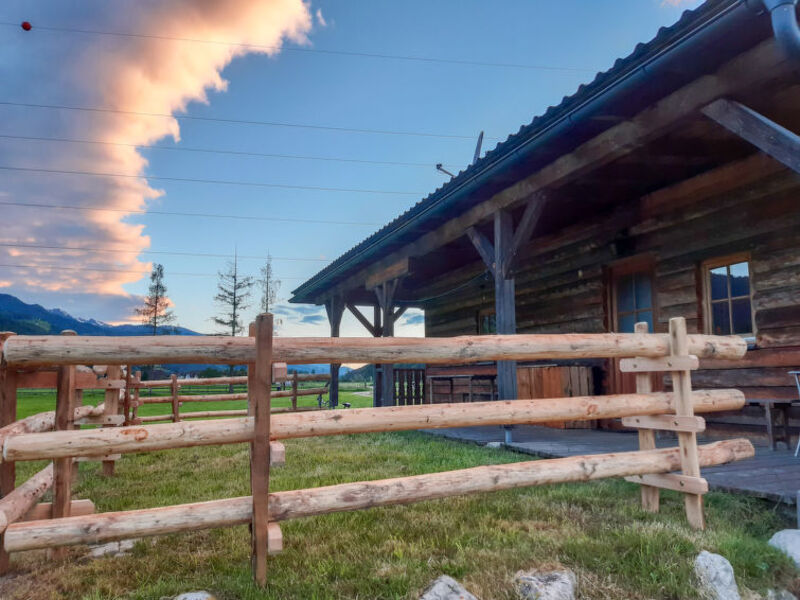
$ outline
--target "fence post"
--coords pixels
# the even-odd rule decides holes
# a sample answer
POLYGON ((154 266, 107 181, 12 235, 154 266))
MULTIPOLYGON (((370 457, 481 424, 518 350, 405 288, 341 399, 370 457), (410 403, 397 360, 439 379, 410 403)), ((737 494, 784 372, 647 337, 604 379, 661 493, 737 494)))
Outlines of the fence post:
POLYGON ((140 386, 142 374, 141 371, 136 371, 134 380, 134 384, 133 399, 131 402, 131 421, 132 423, 136 422, 138 415, 138 409, 141 403, 140 398, 140 386))
POLYGON ((297 411, 298 387, 299 387, 298 380, 298 374, 296 370, 293 374, 292 381, 292 392, 291 401, 292 411, 297 411))
POLYGON ((130 425, 130 414, 131 392, 132 366, 127 364, 125 375, 125 391, 123 399, 123 405, 124 425, 130 425))
MULTIPOLYGON (((55 431, 69 430, 73 428, 75 393, 75 366, 59 366, 57 376, 56 404, 55 417, 55 431)), ((73 457, 55 458, 54 463, 52 518, 70 517, 71 499, 72 475, 74 466, 73 457)), ((56 559, 61 558, 64 554, 64 550, 60 548, 51 549, 51 558, 56 559)), ((75 331, 65 330, 61 335, 76 335, 75 331)))
MULTIPOLYGON (((694 408, 692 399, 691 376, 691 370, 682 370, 673 372, 672 377, 675 402, 675 415, 681 417, 694 417, 694 408)), ((700 478, 700 472, 696 432, 677 432, 681 452, 682 474, 687 476, 700 478)), ((681 317, 674 317, 669 320, 670 348, 670 356, 688 356, 688 341, 685 318, 681 317)), ((687 518, 691 526, 697 529, 705 529, 703 510, 703 498, 702 494, 684 493, 684 499, 687 518)))
POLYGON ((176 422, 180 421, 179 408, 178 393, 179 389, 177 381, 177 374, 172 374, 171 376, 172 416, 172 421, 176 422))
MULTIPOLYGON (((104 416, 114 416, 119 414, 119 406, 120 388, 108 388, 104 394, 104 416)), ((120 366, 108 366, 106 370, 107 381, 109 382, 120 379, 121 371, 120 366)), ((103 460, 102 465, 103 475, 109 477, 114 475, 115 467, 115 461, 103 460)), ((105 425, 102 427, 108 427, 114 425, 105 425)))
MULTIPOLYGON (((270 405, 272 374, 272 354, 273 318, 270 313, 257 315, 255 324, 251 325, 250 334, 255 336, 256 355, 255 363, 248 365, 248 412, 254 420, 254 434, 250 452, 251 488, 253 506, 252 511, 251 535, 252 545, 251 564, 255 581, 262 586, 266 585, 267 567, 267 557, 269 550, 269 533, 270 527, 268 511, 269 476, 270 464, 270 405)), ((277 524, 272 524, 273 531, 277 524)))
MULTIPOLYGON (((0 427, 16 422, 17 405, 16 370, 8 368, 4 362, 0 362, 0 427)), ((16 474, 14 462, 4 462, 0 466, 0 499, 14 490, 16 474)), ((10 567, 9 553, 4 549, 3 542, 4 535, 0 533, 0 575, 6 574, 10 567)), ((0 351, 5 340, 15 334, 12 332, 0 332, 0 351)))
MULTIPOLYGON (((650 512, 659 512, 660 493, 658 488, 653 486, 641 485, 641 499, 643 509, 650 512)), ((656 430, 640 428, 638 431, 639 447, 640 450, 652 450, 656 448, 656 430)), ((652 375, 648 372, 644 372, 635 374, 636 393, 650 393, 652 390, 652 375)), ((639 322, 635 324, 635 333, 640 334, 645 334, 649 333, 649 327, 647 322, 639 322)))

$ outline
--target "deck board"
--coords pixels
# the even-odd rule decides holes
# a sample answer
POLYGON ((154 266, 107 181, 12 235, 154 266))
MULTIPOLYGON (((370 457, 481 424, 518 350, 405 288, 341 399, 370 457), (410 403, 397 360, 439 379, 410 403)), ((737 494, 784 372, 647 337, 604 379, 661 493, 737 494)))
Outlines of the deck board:
MULTIPOLYGON (((800 458, 795 458, 792 451, 781 448, 775 451, 769 450, 766 445, 756 444, 756 454, 753 458, 724 465, 702 469, 702 474, 708 481, 711 490, 723 491, 751 496, 794 505, 800 488, 800 458)), ((615 432, 599 430, 557 429, 535 426, 514 426, 513 431, 513 442, 507 446, 515 451, 545 458, 556 458, 580 455, 630 451, 638 449, 638 438, 634 432, 615 432)), ((428 433, 456 440, 483 444, 491 442, 504 442, 504 430, 500 427, 490 426, 434 430, 423 430, 428 433)), ((657 447, 678 446, 675 438, 664 437, 657 439, 657 447)), ((712 440, 699 438, 700 442, 712 440)))

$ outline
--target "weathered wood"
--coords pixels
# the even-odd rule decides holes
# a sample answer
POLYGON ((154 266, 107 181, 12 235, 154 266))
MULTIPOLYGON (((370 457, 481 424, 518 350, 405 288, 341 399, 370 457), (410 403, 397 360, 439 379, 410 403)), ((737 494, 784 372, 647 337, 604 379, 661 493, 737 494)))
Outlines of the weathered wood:
POLYGON ((479 254, 485 265, 489 270, 494 278, 496 276, 496 264, 495 250, 494 246, 482 232, 473 226, 466 230, 466 234, 479 254))
MULTIPOLYGON (((66 365, 59 367, 57 382, 55 419, 54 430, 63 433, 80 433, 76 431, 72 431, 75 406, 75 366, 66 365)), ((53 479, 53 515, 54 519, 69 517, 73 476, 73 461, 71 457, 62 457, 54 460, 53 479)), ((64 555, 55 549, 51 554, 51 558, 57 559, 64 555)), ((62 336, 73 336, 76 332, 68 331, 63 331, 62 336)))
POLYGON ((76 425, 92 425, 115 426, 122 426, 124 423, 124 415, 99 415, 101 416, 87 417, 83 417, 72 421, 76 425))
MULTIPOLYGON (((694 416, 694 404, 692 400, 691 370, 673 372, 673 386, 675 397, 675 416, 689 417, 694 416)), ((700 470, 696 432, 677 432, 682 460, 682 472, 684 476, 700 478, 700 470)), ((685 319, 678 317, 670 320, 669 326, 670 332, 670 356, 685 356, 689 355, 685 319)), ((703 498, 701 494, 687 493, 683 496, 688 520, 691 526, 701 530, 705 528, 705 523, 703 511, 703 498)))
MULTIPOLYGON (((495 300, 496 328, 497 334, 517 334, 515 295, 515 279, 503 274, 501 268, 497 268, 495 275, 495 300)), ((494 218, 494 258, 496 265, 501 265, 508 260, 511 249, 513 234, 512 214, 509 210, 496 211, 494 218)), ((516 372, 516 362, 512 360, 497 360, 497 380, 498 398, 502 400, 517 397, 516 372)))
MULTIPOLYGON (((121 392, 121 388, 111 388, 106 390, 104 397, 104 402, 103 419, 109 419, 113 418, 119 420, 119 422, 105 424, 104 426, 119 426, 124 424, 125 416, 120 413, 120 408, 119 403, 121 392)), ((121 370, 119 366, 114 365, 106 367, 105 375, 109 381, 118 381, 121 376, 121 370)), ((110 477, 114 475, 115 467, 115 461, 103 461, 102 466, 103 476, 110 477)), ((91 416, 83 417, 84 419, 98 418, 91 416)), ((76 423, 82 420, 82 419, 76 419, 76 423)), ((126 382, 122 381, 123 386, 126 382)))
MULTIPOLYGON (((642 506, 645 511, 656 513, 660 510, 660 497, 659 488, 652 486, 642 485, 640 493, 641 497, 642 506)), ((638 431, 639 450, 652 450, 656 448, 656 439, 654 431, 643 428, 638 431)), ((636 393, 652 393, 652 376, 648 373, 637 373, 635 377, 636 393)), ((635 333, 642 334, 647 334, 649 330, 649 325, 645 322, 637 322, 634 327, 635 333)), ((652 416, 664 416, 662 415, 649 415, 652 416)), ((624 417, 623 419, 623 425, 625 425, 624 417)), ((629 359, 632 360, 641 360, 639 359, 629 359)))
MULTIPOLYGON (((669 472, 680 467, 680 452, 678 448, 582 456, 477 467, 453 471, 374 481, 359 482, 269 494, 269 513, 271 521, 277 521, 382 506, 404 504, 459 495, 565 482, 574 482, 632 475, 669 472)), ((74 544, 97 543, 130 538, 245 524, 251 521, 253 506, 252 496, 158 508, 73 517, 59 521, 37 521, 11 524, 7 530, 5 546, 8 551, 19 551, 74 544)), ((703 445, 698 452, 702 466, 711 466, 752 457, 755 451, 748 440, 739 439, 703 445)))
POLYGON ((179 395, 179 387, 176 374, 172 374, 170 380, 170 390, 171 394, 170 398, 171 402, 172 418, 172 422, 178 422, 180 419, 180 414, 179 412, 181 399, 179 395))
MULTIPOLYGON (((52 503, 39 503, 34 506, 26 513, 16 521, 32 521, 48 519, 52 519, 52 503)), ((71 501, 70 515, 74 517, 87 515, 95 513, 95 505, 90 499, 79 499, 71 501)))
POLYGON ((365 281, 365 289, 372 290, 380 285, 397 279, 406 275, 410 272, 410 267, 408 258, 404 258, 391 265, 370 275, 365 281))
POLYGON ((270 459, 270 404, 273 332, 273 318, 271 314, 259 314, 256 319, 251 335, 255 337, 256 352, 255 361, 248 365, 248 411, 253 422, 253 435, 250 448, 250 476, 252 500, 251 540, 252 544, 251 564, 255 581, 262 586, 266 585, 268 547, 268 531, 269 517, 268 506, 270 459))
MULTIPOLYGON (((125 418, 125 422, 127 425, 130 421, 131 415, 132 389, 133 382, 135 381, 132 376, 132 365, 128 364, 125 367, 125 385, 123 399, 123 410, 122 412, 125 418)), ((117 363, 108 363, 112 365, 117 363)), ((125 364, 124 362, 119 364, 125 364)))
POLYGON ((249 397, 247 392, 241 392, 243 393, 223 394, 208 394, 186 395, 180 395, 176 397, 178 403, 189 402, 205 402, 234 401, 245 400, 249 397))
POLYGON ((679 432, 677 431, 698 433, 706 430, 705 420, 701 417, 692 417, 668 415, 653 415, 651 416, 643 416, 623 417, 622 422, 623 426, 632 428, 656 430, 679 432))
POLYGON ((522 216, 515 230, 502 262, 500 265, 499 272, 502 277, 507 278, 514 268, 518 256, 522 247, 530 237, 538 223, 548 198, 546 194, 541 193, 528 200, 522 216))
MULTIPOLYGON (((326 311, 330 326, 331 338, 340 337, 340 327, 345 308, 344 296, 333 296, 326 301, 325 305, 326 311)), ((341 363, 330 363, 330 376, 329 399, 331 408, 338 406, 339 394, 339 374, 341 363)), ((406 273, 408 268, 408 261, 406 261, 406 273)))
POLYGON ((667 489, 694 495, 702 495, 708 492, 709 489, 707 481, 701 477, 695 477, 669 473, 671 474, 656 474, 638 475, 625 477, 626 481, 637 483, 654 488, 667 489))
MULTIPOLYGON (((29 433, 35 433, 54 430, 55 422, 55 411, 47 411, 49 412, 40 413, 15 421, 11 424, 0 429, 0 443, 6 438, 11 436, 29 433)), ((102 417, 104 410, 104 404, 100 404, 95 407, 91 406, 85 406, 74 409, 74 420, 81 420, 85 418, 91 418, 102 417)))
MULTIPOLYGON (((40 370, 31 372, 21 372, 17 374, 17 389, 54 389, 57 384, 57 373, 55 370, 51 371, 43 371, 40 370)), ((121 388, 125 383, 116 381, 110 382, 104 379, 98 379, 94 373, 83 371, 76 371, 76 389, 107 389, 112 386, 121 388)))
POLYGON ((684 357, 639 358, 620 360, 619 369, 623 372, 656 372, 686 370, 695 370, 699 368, 699 359, 695 356, 689 355, 684 357))
POLYGON ((286 450, 284 444, 280 442, 272 441, 269 446, 270 448, 270 466, 280 466, 285 464, 286 454, 286 450))
MULTIPOLYGON (((0 436, 17 420, 17 372, 7 367, 1 359, 0 362, 0 436)), ((0 498, 4 498, 14 491, 16 478, 16 471, 14 462, 4 463, 0 467, 0 498)), ((10 567, 9 554, 0 546, 0 576, 5 575, 10 567)), ((11 332, 0 332, 0 349, 4 345, 8 338, 15 334, 11 332)), ((2 535, 0 531, 0 545, 2 544, 2 535)))
MULTIPOLYGON (((590 420, 602 418, 618 418, 632 414, 662 414, 675 411, 672 393, 653 393, 540 399, 392 407, 378 410, 373 408, 295 412, 272 416, 271 439, 281 439, 369 432, 484 425, 539 423, 562 420, 590 420)), ((3 459, 11 461, 30 460, 79 455, 83 456, 150 451, 182 447, 249 442, 254 434, 252 418, 158 424, 145 427, 132 427, 64 432, 35 433, 7 438, 3 446, 3 459)), ((693 391, 692 396, 697 413, 739 410, 744 404, 744 396, 737 390, 693 391)))
POLYGON ((18 521, 23 518, 46 492, 52 487, 54 479, 53 463, 51 463, 38 472, 21 485, 0 499, 0 521, 5 525, 18 521))
POLYGON ((283 549, 283 537, 281 529, 278 523, 272 522, 268 524, 267 536, 268 534, 268 554, 272 556, 280 553, 283 549))
POLYGON ((356 318, 367 330, 373 337, 378 337, 379 333, 376 328, 361 312, 354 304, 349 302, 345 304, 349 310, 356 318))
POLYGON ((721 97, 702 109, 703 114, 720 124, 731 132, 752 144, 763 152, 796 172, 800 173, 800 136, 772 121, 763 115, 738 102, 721 97))
MULTIPOLYGON (((662 334, 647 335, 608 333, 604 334, 552 334, 496 336, 465 336, 454 338, 275 338, 274 351, 276 359, 295 364, 326 362, 364 362, 449 363, 457 356, 457 360, 464 363, 491 360, 526 360, 591 357, 595 358, 656 357, 669 355, 669 336, 662 334)), ((85 337, 37 336, 13 336, 3 345, 3 356, 10 366, 35 366, 43 364, 124 364, 129 360, 144 364, 172 363, 194 363, 247 364, 253 360, 255 347, 251 339, 243 337, 199 336, 151 336, 133 337, 89 336, 85 337)), ((702 358, 740 358, 746 353, 746 341, 732 336, 689 335, 689 353, 702 358)))

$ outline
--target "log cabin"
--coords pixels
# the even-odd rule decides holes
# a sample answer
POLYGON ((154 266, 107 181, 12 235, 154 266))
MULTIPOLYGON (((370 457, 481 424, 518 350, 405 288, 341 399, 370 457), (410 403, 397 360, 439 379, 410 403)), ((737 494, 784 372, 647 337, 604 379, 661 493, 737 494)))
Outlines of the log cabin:
MULTIPOLYGON (((424 310, 426 337, 500 333, 631 332, 636 322, 646 322, 651 330, 665 332, 670 317, 685 316, 690 332, 740 335, 749 343, 747 358, 734 364, 706 359, 693 377, 695 387, 735 387, 744 391, 751 407, 741 413, 720 416, 718 423, 763 426, 765 410, 771 427, 774 407, 788 408, 799 392, 788 371, 800 367, 800 136, 800 49, 795 0, 708 0, 623 58, 468 166, 452 179, 294 290, 291 302, 324 305, 335 337, 344 311, 349 309, 373 336, 392 336, 396 319, 410 306, 424 310)), ((632 379, 621 375, 612 360, 569 363, 525 364, 504 363, 427 369, 425 402, 487 398, 529 398, 632 391, 632 379)), ((393 405, 398 395, 392 365, 382 365, 374 404, 393 405)), ((402 402, 421 395, 401 393, 402 402)), ((336 395, 336 365, 331 388, 336 395)))

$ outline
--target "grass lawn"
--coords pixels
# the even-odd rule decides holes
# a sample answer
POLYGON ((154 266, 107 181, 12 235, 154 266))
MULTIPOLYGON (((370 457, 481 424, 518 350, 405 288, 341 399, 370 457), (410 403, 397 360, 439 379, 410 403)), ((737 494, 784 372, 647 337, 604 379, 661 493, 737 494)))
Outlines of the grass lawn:
MULTIPOLYGON (((330 515, 282 523, 285 551, 269 561, 269 586, 262 591, 251 583, 247 526, 142 540, 128 557, 88 560, 84 548, 72 548, 67 560, 52 564, 41 551, 13 555, 17 575, 0 584, 0 597, 5 599, 106 598, 157 599, 190 590, 207 589, 221 599, 312 598, 415 598, 439 574, 451 574, 482 599, 512 597, 509 580, 517 570, 565 564, 579 575, 583 598, 692 598, 691 565, 696 553, 703 549, 724 554, 733 564, 740 585, 763 592, 768 586, 798 586, 797 574, 788 560, 765 544, 775 530, 793 526, 788 516, 762 501, 720 493, 706 495, 707 532, 695 532, 687 527, 679 494, 662 494, 662 512, 656 516, 640 511, 638 487, 617 479, 599 482, 531 488, 330 515)), ((273 470, 270 488, 276 491, 528 460, 524 455, 438 439, 414 432, 287 440, 287 465, 273 470)), ((249 494, 248 448, 244 444, 128 455, 118 462, 114 479, 102 478, 99 463, 82 463, 74 497, 93 499, 99 511, 126 510, 249 494)), ((21 398, 20 416, 52 408, 52 398, 21 398)), ((345 392, 340 400, 367 406, 371 399, 345 392)), ((18 464, 20 481, 42 465, 18 464)), ((234 408, 230 402, 216 408, 234 408)))

